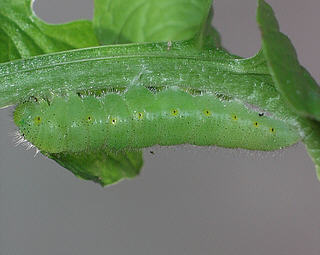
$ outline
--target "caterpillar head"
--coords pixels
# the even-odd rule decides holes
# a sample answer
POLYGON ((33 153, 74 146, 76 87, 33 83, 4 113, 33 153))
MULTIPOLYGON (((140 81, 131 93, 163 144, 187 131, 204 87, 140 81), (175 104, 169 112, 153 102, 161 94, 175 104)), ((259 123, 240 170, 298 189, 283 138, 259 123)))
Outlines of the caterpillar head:
POLYGON ((39 103, 29 102, 24 102, 16 107, 14 114, 14 121, 20 131, 20 134, 27 140, 32 143, 36 145, 35 141, 37 136, 39 133, 43 119, 43 117, 40 110, 39 103))

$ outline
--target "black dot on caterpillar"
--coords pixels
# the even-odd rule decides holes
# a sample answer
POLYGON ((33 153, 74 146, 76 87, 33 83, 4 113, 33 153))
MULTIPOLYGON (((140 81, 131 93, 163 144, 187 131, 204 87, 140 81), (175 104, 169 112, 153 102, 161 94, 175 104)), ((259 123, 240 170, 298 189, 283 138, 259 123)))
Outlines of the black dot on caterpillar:
POLYGON ((111 124, 115 125, 117 123, 117 119, 113 118, 111 118, 110 121, 111 124))
POLYGON ((264 113, 259 113, 260 118, 261 117, 264 116, 264 113))
POLYGON ((212 113, 208 110, 204 110, 203 112, 206 116, 210 116, 211 114, 212 113))
POLYGON ((275 129, 272 127, 271 129, 270 127, 270 132, 273 133, 275 133, 275 129))
POLYGON ((171 115, 175 116, 179 114, 177 113, 179 113, 177 109, 172 109, 171 111, 171 115))
POLYGON ((235 120, 237 120, 239 118, 235 115, 234 115, 231 117, 235 120))
POLYGON ((39 125, 41 122, 41 118, 42 117, 38 116, 34 119, 35 123, 35 124, 39 125))
POLYGON ((143 119, 143 113, 141 112, 138 113, 138 118, 139 120, 143 119))
POLYGON ((254 122, 254 126, 257 127, 259 126, 258 122, 254 122))

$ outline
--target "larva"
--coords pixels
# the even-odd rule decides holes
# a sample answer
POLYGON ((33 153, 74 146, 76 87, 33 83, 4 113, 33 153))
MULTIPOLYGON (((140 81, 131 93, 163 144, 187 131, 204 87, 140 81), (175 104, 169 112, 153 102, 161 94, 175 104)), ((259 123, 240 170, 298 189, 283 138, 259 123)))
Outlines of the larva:
POLYGON ((301 139, 296 128, 283 121, 276 119, 271 116, 262 115, 235 100, 209 93, 196 91, 190 92, 174 87, 157 90, 149 89, 143 86, 133 86, 125 91, 103 93, 99 96, 95 95, 81 95, 71 94, 67 97, 56 96, 49 100, 40 100, 36 102, 26 102, 18 106, 14 114, 14 120, 24 138, 31 142, 41 151, 51 153, 92 151, 106 148, 117 151, 148 147, 156 144, 161 145, 193 144, 203 146, 214 145, 232 148, 242 148, 256 150, 274 150, 294 144, 301 139))

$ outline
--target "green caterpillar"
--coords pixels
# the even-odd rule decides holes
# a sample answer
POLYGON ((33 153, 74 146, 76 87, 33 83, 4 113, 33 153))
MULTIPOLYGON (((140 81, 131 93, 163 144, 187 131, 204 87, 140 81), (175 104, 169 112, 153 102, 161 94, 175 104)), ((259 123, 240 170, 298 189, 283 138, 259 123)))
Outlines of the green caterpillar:
POLYGON ((81 96, 72 94, 67 97, 54 97, 50 102, 43 100, 36 102, 27 102, 18 106, 14 114, 14 120, 24 137, 42 151, 50 153, 77 152, 89 152, 105 148, 116 151, 137 149, 157 145, 191 144, 203 146, 214 145, 233 148, 237 147, 254 150, 276 150, 293 144, 301 140, 296 127, 270 116, 266 116, 245 106, 231 98, 227 98, 210 93, 195 91, 191 93, 175 87, 168 88, 158 91, 141 86, 133 86, 121 93, 105 93, 98 97, 91 95, 85 95, 81 96))

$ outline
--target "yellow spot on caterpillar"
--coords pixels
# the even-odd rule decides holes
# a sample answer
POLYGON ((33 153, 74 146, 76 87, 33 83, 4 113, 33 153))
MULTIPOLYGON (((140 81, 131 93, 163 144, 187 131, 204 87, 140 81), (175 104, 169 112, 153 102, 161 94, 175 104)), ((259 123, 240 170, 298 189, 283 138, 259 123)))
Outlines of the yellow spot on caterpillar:
POLYGON ((233 120, 237 120, 239 118, 235 115, 232 116, 233 120))
POLYGON ((259 126, 258 122, 254 122, 254 126, 257 127, 259 126))
POLYGON ((275 133, 275 129, 272 127, 271 129, 270 127, 270 132, 273 133, 275 133))
POLYGON ((111 118, 110 121, 111 124, 115 125, 117 121, 117 119, 113 118, 111 118))
POLYGON ((36 125, 39 125, 41 122, 41 118, 42 117, 39 116, 35 117, 34 121, 36 125))
POLYGON ((175 116, 178 115, 178 110, 177 109, 173 109, 171 112, 171 115, 175 116))
POLYGON ((138 118, 139 120, 143 119, 144 115, 143 112, 139 112, 138 114, 138 118))
POLYGON ((209 116, 211 116, 211 112, 209 110, 205 110, 203 111, 204 115, 209 116))

